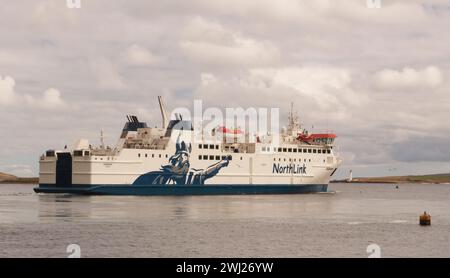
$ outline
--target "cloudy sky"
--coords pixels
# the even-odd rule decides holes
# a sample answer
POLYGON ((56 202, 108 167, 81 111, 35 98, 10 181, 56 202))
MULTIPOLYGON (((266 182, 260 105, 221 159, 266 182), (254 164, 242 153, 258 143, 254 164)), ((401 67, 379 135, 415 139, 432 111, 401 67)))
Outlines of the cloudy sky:
POLYGON ((154 126, 161 124, 156 95, 164 95, 169 109, 181 106, 191 107, 194 99, 202 99, 205 106, 230 107, 280 107, 282 119, 286 119, 290 100, 294 102, 305 128, 314 127, 314 132, 330 130, 338 134, 339 153, 344 162, 338 176, 346 176, 349 169, 353 169, 355 176, 450 172, 450 2, 442 0, 381 0, 381 9, 369 8, 366 0, 254 0, 197 0, 183 1, 161 0, 81 0, 81 9, 68 9, 65 0, 16 0, 3 3, 0 13, 0 171, 27 176, 38 175, 38 156, 45 150, 72 144, 77 138, 88 138, 96 145, 99 141, 99 129, 104 129, 109 144, 114 144, 119 135, 127 113, 134 113, 154 126))

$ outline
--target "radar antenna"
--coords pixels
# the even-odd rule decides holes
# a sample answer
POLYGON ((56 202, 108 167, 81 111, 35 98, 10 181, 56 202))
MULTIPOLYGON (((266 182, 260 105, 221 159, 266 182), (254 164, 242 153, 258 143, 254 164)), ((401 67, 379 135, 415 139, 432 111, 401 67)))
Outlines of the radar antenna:
POLYGON ((295 103, 291 102, 289 115, 288 120, 288 132, 291 134, 296 135, 298 135, 293 133, 299 132, 301 128, 298 115, 297 112, 294 112, 294 104, 295 103))
POLYGON ((101 128, 100 134, 101 148, 104 149, 105 149, 104 136, 103 128, 102 130, 101 128))

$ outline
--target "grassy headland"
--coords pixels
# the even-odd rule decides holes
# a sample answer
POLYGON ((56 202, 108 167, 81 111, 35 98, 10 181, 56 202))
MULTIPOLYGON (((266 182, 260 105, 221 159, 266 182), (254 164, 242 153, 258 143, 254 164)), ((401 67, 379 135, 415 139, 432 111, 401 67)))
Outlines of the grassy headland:
POLYGON ((37 177, 27 178, 19 177, 9 174, 1 173, 0 171, 0 184, 36 184, 38 183, 38 179, 37 177))
MULTIPOLYGON (((445 174, 421 175, 396 176, 378 177, 357 177, 352 179, 351 183, 431 183, 435 184, 446 183, 450 183, 450 173, 445 174)), ((331 182, 349 182, 345 179, 343 180, 334 180, 331 182)))
MULTIPOLYGON (((445 174, 423 175, 394 176, 380 177, 357 177, 352 179, 351 183, 431 183, 435 184, 446 183, 450 183, 450 173, 445 174)), ((18 177, 13 175, 0 172, 0 184, 37 184, 39 180, 37 177, 33 177, 29 178, 18 177)), ((345 179, 340 180, 332 180, 331 183, 349 182, 345 179)))

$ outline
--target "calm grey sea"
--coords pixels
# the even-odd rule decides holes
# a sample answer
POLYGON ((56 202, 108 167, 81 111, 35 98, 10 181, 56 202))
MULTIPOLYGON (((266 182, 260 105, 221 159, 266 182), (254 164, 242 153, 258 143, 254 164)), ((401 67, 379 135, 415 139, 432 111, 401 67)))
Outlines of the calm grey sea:
POLYGON ((430 185, 408 184, 400 185, 398 189, 391 184, 331 184, 329 189, 332 193, 304 195, 159 197, 42 195, 35 194, 30 185, 0 185, 0 257, 67 257, 66 248, 69 244, 78 244, 81 249, 81 257, 362 257, 368 257, 367 245, 378 244, 382 257, 450 257, 450 185, 430 185), (425 210, 432 215, 432 225, 428 227, 418 226, 418 217, 425 210))

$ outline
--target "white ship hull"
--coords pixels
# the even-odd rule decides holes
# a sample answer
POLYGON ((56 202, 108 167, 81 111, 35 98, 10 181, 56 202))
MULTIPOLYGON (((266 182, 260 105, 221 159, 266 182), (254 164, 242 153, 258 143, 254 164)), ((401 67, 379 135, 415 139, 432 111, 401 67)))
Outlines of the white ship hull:
POLYGON ((279 145, 275 146, 266 142, 248 143, 228 143, 222 140, 195 142, 192 130, 180 128, 170 124, 166 129, 148 129, 144 123, 137 122, 137 117, 134 122, 129 122, 124 128, 119 146, 113 150, 82 148, 69 152, 65 151, 49 151, 40 159, 40 185, 36 192, 63 193, 101 194, 167 195, 186 194, 247 194, 298 193, 321 192, 326 191, 330 179, 340 163, 334 153, 333 146, 329 144, 308 144, 298 141, 283 142, 279 145))

